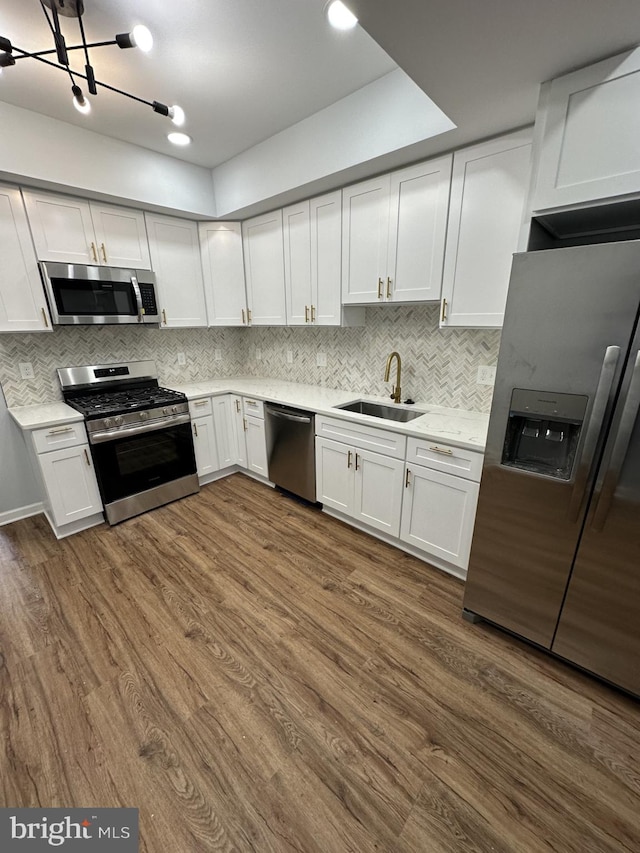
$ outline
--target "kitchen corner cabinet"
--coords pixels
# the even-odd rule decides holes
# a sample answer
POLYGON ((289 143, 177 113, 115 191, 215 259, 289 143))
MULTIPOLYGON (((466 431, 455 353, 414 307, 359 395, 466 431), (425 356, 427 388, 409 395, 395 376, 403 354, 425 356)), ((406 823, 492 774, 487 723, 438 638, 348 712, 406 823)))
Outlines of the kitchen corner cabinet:
POLYGON ((231 430, 232 450, 235 464, 243 468, 247 467, 245 427, 244 415, 242 401, 242 397, 233 395, 230 402, 231 408, 232 429, 231 430))
POLYGON ((198 477, 201 483, 216 479, 212 475, 236 464, 237 457, 233 432, 234 426, 232 415, 232 395, 199 398, 189 402, 189 409, 192 420, 192 428, 198 477))
POLYGON ((156 275, 162 328, 207 327, 207 319, 197 223, 168 216, 145 213, 145 217, 153 268, 156 275))
POLYGON ((0 185, 0 256, 2 260, 2 274, 0 278, 0 332, 51 331, 50 322, 43 289, 31 240, 28 223, 19 188, 0 185))
POLYGON ((636 48, 558 78, 544 86, 536 122, 536 132, 541 138, 536 181, 532 206, 534 212, 603 200, 640 191, 640 114, 637 108, 640 97, 640 49, 636 48))
POLYGON ((242 227, 248 311, 248 321, 250 325, 287 325, 286 313, 283 234, 283 222, 282 209, 242 222, 242 227))
POLYGON ((364 325, 364 308, 342 307, 341 280, 342 200, 339 190, 283 209, 285 279, 287 318, 288 325, 313 326, 339 326, 364 325))
POLYGON ((502 326, 513 253, 518 249, 530 172, 531 146, 531 133, 526 129, 455 152, 454 156, 443 281, 440 328, 453 326, 474 328, 502 326))
POLYGON ((451 154, 384 175, 343 189, 342 287, 344 304, 396 303, 440 300, 452 161, 451 154))
POLYGON ((198 224, 207 313, 209 326, 246 326, 248 321, 241 222, 206 222, 198 224))
POLYGON ((102 204, 81 199, 24 189, 23 194, 36 252, 39 260, 92 265, 101 265, 137 269, 152 269, 143 212, 133 209, 102 204))

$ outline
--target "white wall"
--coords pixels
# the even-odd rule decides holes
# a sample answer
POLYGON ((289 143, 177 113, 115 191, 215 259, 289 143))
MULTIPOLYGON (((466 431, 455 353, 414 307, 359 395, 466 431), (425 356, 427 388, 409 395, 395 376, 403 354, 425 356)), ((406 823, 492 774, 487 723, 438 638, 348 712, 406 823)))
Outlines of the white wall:
POLYGON ((450 130, 456 127, 433 102, 401 69, 397 69, 346 97, 213 169, 217 216, 223 218, 268 198, 275 198, 287 192, 450 130))
POLYGON ((0 102, 0 175, 8 181, 25 183, 96 198, 130 203, 146 208, 191 214, 206 219, 215 217, 215 205, 211 171, 141 147, 114 139, 31 111, 0 102))

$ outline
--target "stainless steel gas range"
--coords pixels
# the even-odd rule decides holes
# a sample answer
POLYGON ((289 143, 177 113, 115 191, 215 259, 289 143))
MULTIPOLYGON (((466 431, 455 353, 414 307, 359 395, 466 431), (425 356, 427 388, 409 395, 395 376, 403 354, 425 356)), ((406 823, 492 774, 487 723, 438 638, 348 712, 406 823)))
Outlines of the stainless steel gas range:
POLYGON ((188 403, 184 394, 159 386, 155 362, 151 361, 131 362, 61 368, 57 370, 65 402, 84 415, 93 460, 107 521, 114 524, 158 506, 199 491, 188 403))

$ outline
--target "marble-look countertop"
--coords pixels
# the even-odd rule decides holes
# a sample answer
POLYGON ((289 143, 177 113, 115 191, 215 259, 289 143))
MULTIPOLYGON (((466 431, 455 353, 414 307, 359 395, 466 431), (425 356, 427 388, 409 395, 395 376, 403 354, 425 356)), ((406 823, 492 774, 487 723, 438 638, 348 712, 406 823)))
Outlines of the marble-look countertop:
MULTIPOLYGON (((409 436, 444 442, 455 446, 484 452, 489 416, 485 413, 435 406, 426 401, 418 401, 410 408, 422 411, 423 415, 407 423, 402 423, 343 411, 334 407, 361 399, 393 406, 389 397, 364 396, 357 393, 265 378, 251 378, 233 377, 182 384, 169 384, 165 386, 184 393, 191 400, 201 397, 231 393, 263 400, 268 400, 330 416, 367 424, 409 436)), ((29 430, 83 420, 82 414, 61 402, 10 408, 9 412, 16 423, 24 430, 29 430)))

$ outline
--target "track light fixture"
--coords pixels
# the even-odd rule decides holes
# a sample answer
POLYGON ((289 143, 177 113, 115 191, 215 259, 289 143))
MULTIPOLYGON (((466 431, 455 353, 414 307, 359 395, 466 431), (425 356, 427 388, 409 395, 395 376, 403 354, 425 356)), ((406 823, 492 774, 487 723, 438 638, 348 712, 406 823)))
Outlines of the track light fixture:
POLYGON ((49 50, 28 52, 12 44, 8 38, 0 37, 0 70, 15 65, 17 60, 31 58, 51 67, 61 70, 70 76, 74 107, 84 115, 91 111, 91 104, 78 84, 76 78, 86 81, 86 89, 91 96, 97 95, 99 87, 122 95, 152 108, 154 112, 170 118, 175 125, 182 125, 185 119, 184 112, 178 105, 170 107, 157 101, 148 101, 110 85, 97 80, 90 59, 89 50, 114 44, 123 49, 136 47, 146 53, 153 47, 153 37, 147 27, 140 25, 135 26, 130 33, 117 34, 113 40, 87 43, 83 24, 84 0, 39 0, 53 39, 54 47, 49 50), (76 45, 67 45, 60 24, 60 16, 78 19, 81 43, 76 45), (77 50, 83 50, 85 60, 84 73, 71 69, 69 53, 77 50), (56 54, 57 62, 46 57, 56 54))

